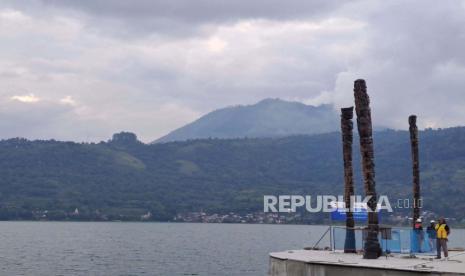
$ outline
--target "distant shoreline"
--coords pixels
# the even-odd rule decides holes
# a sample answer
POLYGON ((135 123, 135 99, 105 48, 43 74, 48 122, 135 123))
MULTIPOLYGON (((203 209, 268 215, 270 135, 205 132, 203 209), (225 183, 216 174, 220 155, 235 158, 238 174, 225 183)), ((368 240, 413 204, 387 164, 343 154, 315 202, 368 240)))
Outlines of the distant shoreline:
MULTIPOLYGON (((142 223, 146 224, 153 223, 158 223, 181 224, 194 224, 229 225, 269 225, 292 226, 316 226, 329 227, 329 224, 317 224, 281 223, 249 223, 227 222, 221 222, 223 223, 215 222, 191 222, 169 221, 148 221, 126 220, 106 220, 108 221, 100 220, 0 220, 0 223, 5 222, 64 222, 64 223, 68 222, 75 223, 73 222, 91 223, 89 222, 96 223, 142 223)), ((451 229, 465 229, 465 226, 461 225, 451 225, 451 229)), ((386 225, 389 227, 398 227, 409 228, 409 225, 386 225)), ((344 226, 341 224, 334 224, 331 226, 344 226)), ((356 227, 362 227, 365 225, 359 225, 356 227)))

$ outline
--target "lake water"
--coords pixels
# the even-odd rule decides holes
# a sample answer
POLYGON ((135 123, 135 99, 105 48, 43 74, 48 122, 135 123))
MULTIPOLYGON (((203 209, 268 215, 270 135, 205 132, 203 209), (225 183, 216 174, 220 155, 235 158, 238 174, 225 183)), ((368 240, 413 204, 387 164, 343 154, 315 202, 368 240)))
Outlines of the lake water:
MULTIPOLYGON (((321 236, 328 226, 276 225, 217 224, 163 223, 46 222, 0 222, 0 275, 266 275, 268 267, 268 252, 290 249, 300 249, 306 246, 312 246, 321 236)), ((465 231, 453 229, 454 238, 450 246, 465 246, 465 231)), ((328 244, 328 239, 322 242, 328 244)))

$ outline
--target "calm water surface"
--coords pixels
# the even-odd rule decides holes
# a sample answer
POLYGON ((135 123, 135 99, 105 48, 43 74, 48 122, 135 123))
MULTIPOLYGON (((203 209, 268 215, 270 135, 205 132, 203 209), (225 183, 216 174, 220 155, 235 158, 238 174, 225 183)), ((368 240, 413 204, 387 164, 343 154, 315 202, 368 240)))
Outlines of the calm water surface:
MULTIPOLYGON (((154 223, 52 222, 0 222, 0 275, 266 275, 268 264, 268 252, 290 249, 298 249, 313 245, 327 228, 326 226, 268 225, 223 224, 154 223)), ((454 241, 451 246, 465 245, 465 230, 454 230, 454 241)))

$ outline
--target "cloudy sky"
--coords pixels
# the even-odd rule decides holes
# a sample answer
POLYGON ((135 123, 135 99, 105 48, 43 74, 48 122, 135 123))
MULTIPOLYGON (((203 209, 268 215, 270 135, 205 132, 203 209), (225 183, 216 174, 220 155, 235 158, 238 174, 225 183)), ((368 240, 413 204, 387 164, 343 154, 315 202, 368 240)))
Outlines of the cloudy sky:
POLYGON ((465 1, 410 1, 252 0, 141 0, 137 1, 115 0, 46 0, 16 1, 0 0, 0 138, 25 137, 32 139, 56 138, 60 140, 93 141, 107 140, 113 133, 123 130, 136 132, 141 140, 148 142, 214 109, 237 104, 251 104, 264 98, 275 97, 312 104, 333 103, 337 108, 352 104, 353 81, 358 78, 366 78, 376 124, 405 129, 407 116, 412 113, 419 114, 419 125, 423 127, 445 127, 465 124, 465 1))

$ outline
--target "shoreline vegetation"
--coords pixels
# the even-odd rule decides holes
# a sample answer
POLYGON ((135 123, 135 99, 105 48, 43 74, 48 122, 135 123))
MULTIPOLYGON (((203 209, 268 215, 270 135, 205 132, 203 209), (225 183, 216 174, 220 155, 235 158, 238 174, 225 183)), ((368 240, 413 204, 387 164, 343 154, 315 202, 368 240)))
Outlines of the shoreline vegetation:
MULTIPOLYGON (((277 138, 206 139, 155 144, 144 144, 132 133, 123 132, 114 135, 109 141, 97 143, 81 143, 46 140, 31 141, 19 138, 0 140, 0 220, 141 221, 173 221, 176 216, 179 221, 204 221, 204 218, 190 218, 188 213, 205 213, 207 222, 259 222, 313 224, 324 223, 329 218, 327 214, 298 214, 289 221, 285 218, 268 218, 258 214, 263 208, 263 195, 340 195, 344 192, 343 178, 342 149, 338 132, 309 136, 305 135, 277 138)), ((423 207, 421 216, 427 220, 445 216, 451 225, 465 225, 464 207, 465 184, 465 126, 438 130, 427 129, 419 133, 421 144, 421 167, 423 207)), ((399 199, 411 199, 411 161, 408 131, 385 130, 374 133, 377 171, 376 180, 380 195, 387 195, 395 202, 399 199)), ((405 217, 411 216, 411 208, 397 207, 391 217, 383 218, 382 223, 400 224, 405 223, 405 217)), ((355 175, 355 194, 363 193, 360 171, 360 160, 356 155, 353 160, 355 175)), ((354 151, 360 150, 354 145, 354 151)))
MULTIPOLYGON (((190 223, 213 224, 254 224, 277 225, 318 225, 327 226, 331 225, 345 227, 344 221, 331 221, 329 218, 320 220, 304 219, 299 214, 291 216, 288 214, 282 214, 278 213, 268 214, 260 213, 250 214, 243 216, 233 213, 222 215, 216 214, 210 215, 200 212, 194 212, 187 214, 179 215, 170 220, 156 220, 146 214, 138 218, 133 217, 131 218, 126 217, 112 218, 105 217, 95 218, 90 218, 74 214, 73 216, 62 218, 47 218, 47 217, 23 219, 0 219, 0 221, 18 221, 41 222, 127 222, 148 223, 152 222, 157 223, 190 223)), ((411 221, 407 218, 400 220, 385 219, 380 224, 395 227, 411 227, 411 221)), ((452 228, 465 229, 465 224, 454 221, 448 223, 452 228)), ((362 227, 366 226, 366 222, 358 222, 356 227, 362 227)), ((427 223, 425 222, 425 228, 427 223)))

